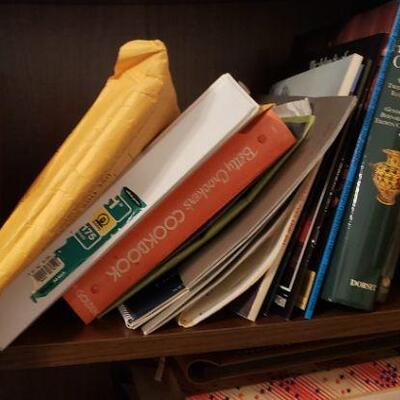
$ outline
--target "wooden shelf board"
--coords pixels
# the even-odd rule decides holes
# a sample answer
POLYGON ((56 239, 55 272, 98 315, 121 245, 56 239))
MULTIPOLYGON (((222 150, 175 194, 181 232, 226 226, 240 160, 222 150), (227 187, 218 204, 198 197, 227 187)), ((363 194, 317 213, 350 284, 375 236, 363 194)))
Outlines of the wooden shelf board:
POLYGON ((15 369, 57 366, 116 361, 164 356, 190 354, 253 347, 306 342, 343 337, 352 337, 380 333, 400 331, 400 295, 396 295, 385 305, 378 308, 375 312, 365 313, 347 310, 329 309, 308 322, 301 317, 291 321, 286 321, 277 316, 262 318, 254 324, 237 317, 220 313, 212 319, 190 329, 179 328, 173 323, 148 336, 144 336, 139 332, 126 329, 118 313, 115 312, 103 319, 86 326, 73 314, 66 304, 60 302, 53 307, 7 349, 0 354, 0 369, 15 369))

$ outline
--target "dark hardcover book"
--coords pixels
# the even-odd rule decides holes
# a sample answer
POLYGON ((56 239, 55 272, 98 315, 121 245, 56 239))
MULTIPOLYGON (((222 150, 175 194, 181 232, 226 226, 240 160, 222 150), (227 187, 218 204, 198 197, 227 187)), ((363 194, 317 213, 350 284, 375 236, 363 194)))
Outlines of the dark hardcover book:
POLYGON ((329 188, 329 179, 326 179, 330 172, 330 166, 337 152, 337 144, 327 154, 322 162, 311 192, 308 200, 305 206, 296 231, 292 238, 294 244, 291 253, 286 253, 286 265, 282 265, 283 271, 283 276, 275 294, 274 305, 274 309, 276 310, 286 318, 290 319, 294 311, 305 280, 307 276, 308 263, 314 231, 317 226, 317 219, 321 212, 326 194, 329 188))
POLYGON ((385 262, 382 267, 382 273, 379 285, 377 290, 376 301, 379 303, 384 303, 386 300, 398 265, 397 265, 400 260, 400 214, 399 212, 397 223, 396 221, 395 229, 392 235, 390 244, 385 262))
MULTIPOLYGON (((385 21, 391 23, 382 31, 390 33, 380 60, 379 70, 374 78, 370 91, 365 112, 351 159, 347 171, 343 185, 324 247, 321 256, 314 282, 304 315, 307 320, 313 317, 324 282, 343 220, 346 208, 351 197, 352 190, 358 174, 365 146, 368 138, 368 134, 373 121, 378 101, 381 95, 386 72, 390 64, 394 49, 394 45, 400 30, 400 16, 397 2, 393 2, 391 6, 396 18, 390 17, 385 21)), ((365 26, 369 30, 375 32, 379 31, 381 23, 379 15, 378 18, 374 18, 376 23, 372 26, 365 26)), ((360 36, 360 31, 354 24, 356 20, 349 23, 354 25, 351 30, 353 35, 360 36)), ((343 42, 346 35, 340 35, 341 37, 339 41, 343 42)), ((358 18, 357 22, 363 22, 358 18)), ((348 29, 346 33, 351 33, 348 29)))
MULTIPOLYGON (((316 276, 312 271, 316 269, 321 252, 322 245, 326 239, 329 227, 332 220, 335 204, 335 200, 339 195, 342 181, 344 177, 345 161, 346 144, 352 140, 349 137, 350 129, 353 120, 350 120, 343 129, 339 137, 325 157, 322 167, 327 185, 321 192, 322 200, 318 212, 309 243, 312 247, 314 253, 305 255, 304 265, 301 266, 302 272, 302 277, 296 286, 296 296, 302 296, 301 290, 307 275, 316 276), (317 231, 319 236, 317 241, 317 231)), ((289 244, 285 257, 286 257, 281 264, 268 293, 263 308, 263 315, 269 315, 279 289, 280 283, 284 276, 286 264, 291 254, 292 249, 289 244)), ((295 243, 290 243, 293 247, 295 243)), ((311 252, 311 248, 307 251, 311 252)), ((294 307, 292 302, 291 307, 294 307)))
MULTIPOLYGON (((345 176, 345 171, 351 159, 352 152, 357 138, 357 133, 361 125, 369 90, 379 65, 382 50, 387 40, 387 34, 379 34, 371 37, 334 47, 323 53, 308 54, 299 65, 298 70, 315 67, 323 63, 339 59, 355 52, 364 56, 364 67, 355 90, 355 94, 359 100, 358 105, 351 119, 346 125, 338 139, 326 157, 329 161, 324 164, 325 175, 328 185, 324 191, 317 213, 315 222, 301 263, 298 267, 300 273, 294 286, 295 290, 290 298, 288 303, 289 294, 282 298, 279 281, 284 277, 285 263, 281 265, 267 296, 263 311, 264 315, 268 315, 277 295, 281 297, 280 302, 287 309, 282 313, 289 318, 299 297, 306 296, 303 301, 307 301, 313 280, 320 255, 320 250, 325 240, 333 218, 335 204, 334 199, 340 192, 340 188, 345 176), (304 286, 309 289, 303 291, 304 286), (308 285, 304 284, 308 280, 308 285)), ((288 251, 287 256, 287 263, 290 255, 288 251)))
POLYGON ((337 148, 337 143, 330 150, 324 158, 320 165, 319 170, 301 216, 299 220, 284 257, 280 266, 282 276, 275 294, 274 303, 274 309, 280 314, 289 319, 293 313, 307 270, 307 265, 304 261, 307 255, 306 250, 308 249, 314 227, 326 193, 328 189, 329 180, 326 179, 333 161, 337 148))
POLYGON ((326 241, 332 219, 335 206, 342 185, 344 162, 342 155, 338 148, 343 147, 346 138, 344 135, 341 140, 336 146, 331 149, 331 166, 327 171, 326 180, 327 184, 326 189, 322 194, 322 201, 316 217, 315 223, 311 232, 311 236, 306 248, 304 257, 302 261, 302 268, 304 271, 304 276, 296 304, 301 310, 305 310, 315 277, 317 268, 322 252, 323 246, 326 241))
POLYGON ((316 210, 316 201, 319 197, 320 186, 318 184, 316 188, 314 185, 314 192, 309 197, 289 245, 289 251, 286 252, 283 261, 283 275, 276 292, 274 300, 274 310, 288 319, 292 311, 293 298, 298 290, 299 281, 303 272, 299 269, 306 245, 308 241, 312 224, 316 210))
POLYGON ((322 298, 328 301, 342 304, 365 310, 372 310, 374 304, 376 291, 389 249, 391 235, 394 230, 399 208, 398 194, 400 193, 400 110, 399 106, 400 92, 400 39, 397 31, 389 48, 390 56, 385 66, 385 72, 376 83, 382 88, 379 97, 374 98, 375 107, 367 134, 368 138, 356 179, 354 183, 345 209, 343 221, 339 230, 322 293, 322 298))
POLYGON ((346 175, 365 113, 369 91, 380 64, 381 55, 388 38, 388 34, 378 34, 367 38, 347 43, 330 49, 325 56, 318 55, 310 56, 310 61, 304 63, 310 67, 314 67, 331 60, 335 60, 354 51, 364 56, 364 70, 355 93, 359 100, 358 106, 351 120, 347 125, 341 138, 336 146, 336 154, 332 161, 332 166, 327 175, 329 182, 329 189, 326 193, 309 242, 301 269, 305 271, 299 297, 299 306, 303 311, 307 304, 314 281, 321 256, 321 250, 327 238, 332 222, 335 209, 346 175))
POLYGON ((326 241, 332 222, 335 210, 346 175, 347 170, 353 152, 357 137, 357 133, 360 128, 363 119, 370 86, 379 65, 380 51, 386 41, 382 41, 378 43, 381 47, 376 49, 376 56, 374 62, 370 60, 366 63, 364 70, 355 94, 359 100, 357 108, 352 118, 346 126, 341 135, 326 157, 328 160, 325 165, 326 175, 326 185, 322 195, 320 206, 317 211, 315 223, 310 234, 311 235, 306 247, 305 252, 300 268, 302 272, 302 279, 299 283, 296 302, 298 307, 304 311, 307 305, 316 274, 320 259, 322 255, 322 249, 326 241))
POLYGON ((303 56, 298 56, 299 62, 296 67, 298 71, 302 71, 314 68, 324 64, 336 61, 351 54, 356 53, 364 57, 364 59, 370 59, 374 60, 381 56, 381 52, 385 43, 387 42, 388 35, 382 33, 345 43, 334 46, 326 45, 319 51, 314 50, 311 52, 304 53, 303 56))

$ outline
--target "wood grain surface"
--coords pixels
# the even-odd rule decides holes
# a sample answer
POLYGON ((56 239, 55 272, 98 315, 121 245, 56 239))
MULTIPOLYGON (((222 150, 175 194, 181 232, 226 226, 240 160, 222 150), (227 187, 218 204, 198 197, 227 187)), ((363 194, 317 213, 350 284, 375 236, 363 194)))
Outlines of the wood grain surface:
POLYGON ((362 313, 354 311, 332 308, 325 310, 312 320, 308 321, 300 317, 292 321, 287 321, 277 316, 262 318, 254 324, 229 314, 222 313, 194 328, 186 329, 180 328, 173 322, 151 335, 144 336, 139 332, 126 329, 118 313, 114 313, 89 325, 84 325, 71 311, 65 303, 59 302, 46 313, 12 345, 0 354, 0 369, 12 369, 57 366, 136 359, 174 355, 191 354, 283 344, 300 343, 322 340, 400 331, 400 295, 394 294, 388 303, 371 313, 362 313))
POLYGON ((0 189, 0 223, 5 219, 36 176, 92 103, 112 71, 118 48, 129 40, 146 38, 163 40, 168 47, 172 74, 176 85, 180 104, 183 109, 222 73, 229 72, 242 81, 254 92, 265 92, 287 63, 294 35, 315 26, 325 25, 341 19, 358 2, 340 1, 341 8, 330 2, 322 7, 316 7, 320 2, 315 0, 303 2, 284 1, 198 2, 135 2, 128 4, 105 2, 90 2, 83 4, 56 4, 0 4, 0 189))
MULTIPOLYGON (((358 8, 375 2, 341 0, 325 2, 314 0, 302 1, 211 1, 170 2, 166 1, 76 2, 15 2, 11 4, 0 3, 0 221, 4 220, 38 173, 92 103, 112 69, 118 47, 126 41, 139 38, 160 38, 168 45, 171 62, 171 69, 182 109, 186 107, 221 73, 230 72, 249 87, 253 93, 266 92, 270 83, 282 76, 289 61, 290 47, 296 34, 340 21, 358 8)), ((71 365, 226 350, 287 343, 292 343, 386 332, 400 331, 400 296, 395 297, 375 312, 366 314, 345 310, 326 310, 311 322, 298 319, 288 322, 276 317, 252 324, 228 315, 220 314, 196 328, 185 330, 176 328, 173 324, 147 337, 126 329, 117 313, 86 327, 61 301, 55 305, 0 356, 0 369, 14 369, 71 365)), ((16 318, 10 309, 10 318, 16 318)))

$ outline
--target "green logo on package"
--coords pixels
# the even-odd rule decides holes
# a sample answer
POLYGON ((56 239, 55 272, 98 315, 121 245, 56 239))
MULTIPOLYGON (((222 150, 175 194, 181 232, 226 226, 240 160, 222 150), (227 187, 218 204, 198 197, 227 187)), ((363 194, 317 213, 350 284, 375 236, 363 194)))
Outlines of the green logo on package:
POLYGON ((45 259, 29 273, 34 282, 36 288, 31 296, 32 300, 36 302, 38 298, 45 297, 79 266, 85 261, 127 223, 131 218, 139 213, 146 205, 137 195, 125 186, 121 191, 119 195, 111 199, 94 213, 86 224, 82 225, 74 234, 68 237, 64 245, 56 250, 52 255, 45 259))

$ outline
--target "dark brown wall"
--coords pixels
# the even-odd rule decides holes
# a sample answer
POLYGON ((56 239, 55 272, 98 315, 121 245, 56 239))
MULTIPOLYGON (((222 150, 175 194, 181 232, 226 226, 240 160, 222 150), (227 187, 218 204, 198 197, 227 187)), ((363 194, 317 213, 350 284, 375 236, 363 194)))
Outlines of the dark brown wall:
POLYGON ((286 1, 189 2, 174 3, 163 1, 158 5, 150 1, 116 5, 104 4, 28 4, 0 5, 0 219, 0 223, 10 211, 37 174, 93 101, 112 69, 118 47, 125 42, 137 38, 160 38, 168 45, 171 62, 171 67, 182 108, 186 106, 222 73, 229 72, 257 91, 265 91, 276 75, 277 67, 286 65, 292 40, 296 32, 303 31, 315 26, 326 25, 343 17, 356 2, 342 1, 323 2, 317 1, 286 1))

